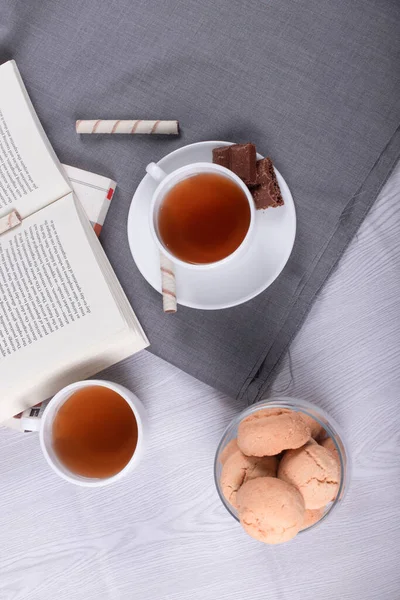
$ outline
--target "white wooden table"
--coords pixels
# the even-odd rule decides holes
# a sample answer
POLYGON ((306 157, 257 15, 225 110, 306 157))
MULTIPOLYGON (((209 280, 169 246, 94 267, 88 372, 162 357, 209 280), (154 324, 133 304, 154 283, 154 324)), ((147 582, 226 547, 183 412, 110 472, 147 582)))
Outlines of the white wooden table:
POLYGON ((400 599, 400 170, 399 166, 334 274, 322 292, 296 339, 273 387, 273 393, 283 392, 308 399, 329 410, 344 427, 349 437, 354 463, 352 485, 342 506, 328 522, 311 533, 301 535, 287 545, 266 547, 248 538, 220 503, 213 485, 213 456, 223 429, 242 406, 146 352, 109 369, 104 376, 130 387, 142 398, 150 415, 151 437, 145 459, 133 476, 108 488, 95 490, 81 489, 63 481, 47 468, 36 435, 0 430, 0 600, 115 600, 119 599, 162 600, 329 600, 400 599))

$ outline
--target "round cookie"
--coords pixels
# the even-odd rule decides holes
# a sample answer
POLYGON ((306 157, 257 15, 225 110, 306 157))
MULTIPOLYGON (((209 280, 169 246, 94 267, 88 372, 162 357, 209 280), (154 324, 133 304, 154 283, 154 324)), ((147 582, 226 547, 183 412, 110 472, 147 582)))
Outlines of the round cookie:
POLYGON ((303 530, 318 522, 322 517, 323 516, 325 511, 325 507, 317 509, 306 509, 305 511, 304 520, 302 525, 301 530, 303 530))
POLYGON ((340 460, 338 451, 336 446, 332 438, 329 437, 325 439, 319 444, 331 452, 337 462, 340 468, 340 460))
POLYGON ((304 499, 306 509, 317 509, 323 507, 335 498, 338 490, 340 475, 340 470, 336 461, 331 452, 313 441, 298 449, 286 451, 281 460, 278 471, 278 477, 298 488, 304 499))
POLYGON ((320 435, 323 429, 322 425, 319 424, 315 419, 310 416, 303 413, 301 415, 303 419, 310 428, 311 432, 311 436, 314 440, 315 439, 320 435))
POLYGON ((276 477, 278 461, 275 457, 250 457, 246 456, 238 449, 229 456, 223 465, 220 482, 223 494, 227 501, 235 508, 237 508, 236 496, 239 489, 245 482, 258 477, 276 477))
POLYGON ((300 413, 286 409, 278 409, 263 409, 248 416, 239 424, 237 442, 239 447, 243 453, 249 456, 269 456, 276 455, 286 449, 298 448, 302 446, 310 439, 311 433, 310 427, 307 424, 300 413))
POLYGON ((298 490, 293 486, 277 478, 261 477, 246 482, 240 489, 237 495, 239 510, 240 523, 248 534, 255 539, 268 544, 279 544, 294 538, 302 526, 304 521, 304 501, 298 490))
POLYGON ((226 462, 227 458, 230 456, 239 449, 237 443, 237 439, 235 438, 231 440, 230 440, 226 446, 224 448, 220 455, 219 460, 222 465, 226 462))

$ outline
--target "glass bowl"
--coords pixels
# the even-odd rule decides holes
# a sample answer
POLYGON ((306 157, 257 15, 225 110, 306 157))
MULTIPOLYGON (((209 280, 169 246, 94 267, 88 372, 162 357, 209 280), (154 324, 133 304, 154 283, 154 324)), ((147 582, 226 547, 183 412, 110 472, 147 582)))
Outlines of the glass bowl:
POLYGON ((216 488, 222 503, 230 514, 239 522, 238 512, 225 498, 221 489, 220 482, 222 467, 220 460, 221 453, 229 442, 233 439, 237 437, 238 425, 244 418, 265 408, 283 408, 302 413, 311 417, 321 425, 326 433, 326 437, 331 437, 338 453, 340 464, 340 480, 338 492, 336 499, 327 506, 323 515, 317 522, 301 530, 299 533, 303 533, 312 529, 319 525, 328 518, 344 498, 346 492, 349 484, 351 467, 349 453, 343 434, 340 427, 333 418, 322 409, 306 401, 298 399, 285 397, 278 397, 267 400, 264 400, 253 405, 246 409, 234 418, 225 431, 218 446, 215 457, 214 466, 214 476, 216 488))

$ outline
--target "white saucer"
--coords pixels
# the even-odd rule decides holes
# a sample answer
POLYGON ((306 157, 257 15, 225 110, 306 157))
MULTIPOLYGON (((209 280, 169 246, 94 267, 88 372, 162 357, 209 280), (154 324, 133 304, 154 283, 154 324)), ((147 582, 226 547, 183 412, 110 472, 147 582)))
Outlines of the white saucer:
MULTIPOLYGON (((235 262, 203 271, 196 271, 175 265, 178 304, 188 307, 211 310, 233 307, 251 299, 266 289, 282 271, 292 251, 296 229, 296 215, 292 195, 285 181, 279 172, 275 169, 285 206, 256 211, 255 234, 253 243, 247 252, 235 262)), ((158 186, 149 175, 145 175, 133 196, 128 218, 128 237, 131 253, 140 272, 150 285, 161 294, 161 282, 158 249, 152 237, 149 225, 149 213, 152 194, 158 186)), ((196 162, 212 162, 212 148, 231 144, 228 142, 206 141, 185 146, 165 156, 158 163, 163 170, 169 173, 183 166, 196 162)))

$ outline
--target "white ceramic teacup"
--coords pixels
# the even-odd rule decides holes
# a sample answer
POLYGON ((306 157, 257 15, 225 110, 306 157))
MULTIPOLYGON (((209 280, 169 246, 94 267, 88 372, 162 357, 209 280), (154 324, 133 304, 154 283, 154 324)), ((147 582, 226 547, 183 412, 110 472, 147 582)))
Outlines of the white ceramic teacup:
POLYGON ((137 397, 125 387, 109 381, 99 380, 88 380, 71 384, 59 391, 47 404, 43 412, 34 417, 24 418, 23 426, 26 430, 39 432, 41 449, 48 464, 59 476, 73 484, 85 487, 101 487, 119 480, 133 470, 140 461, 143 453, 144 439, 147 429, 147 416, 143 405, 137 397), (128 464, 120 471, 111 477, 99 478, 91 478, 78 475, 67 468, 58 458, 53 448, 53 423, 59 409, 78 390, 94 386, 102 386, 113 390, 123 398, 131 408, 137 422, 138 438, 136 447, 128 464))
POLYGON ((149 175, 159 184, 153 195, 150 211, 150 228, 154 239, 160 251, 170 259, 173 263, 193 269, 208 269, 234 261, 244 253, 250 244, 253 237, 255 224, 255 210, 254 201, 248 188, 238 176, 227 168, 211 163, 194 163, 180 168, 169 174, 166 173, 154 162, 147 165, 146 170, 149 175), (249 204, 250 210, 250 221, 247 233, 240 245, 229 255, 221 260, 215 262, 202 264, 194 264, 183 261, 170 252, 163 242, 159 234, 158 225, 158 216, 161 205, 167 193, 181 181, 188 178, 203 173, 213 173, 221 175, 231 180, 243 191, 249 204))

